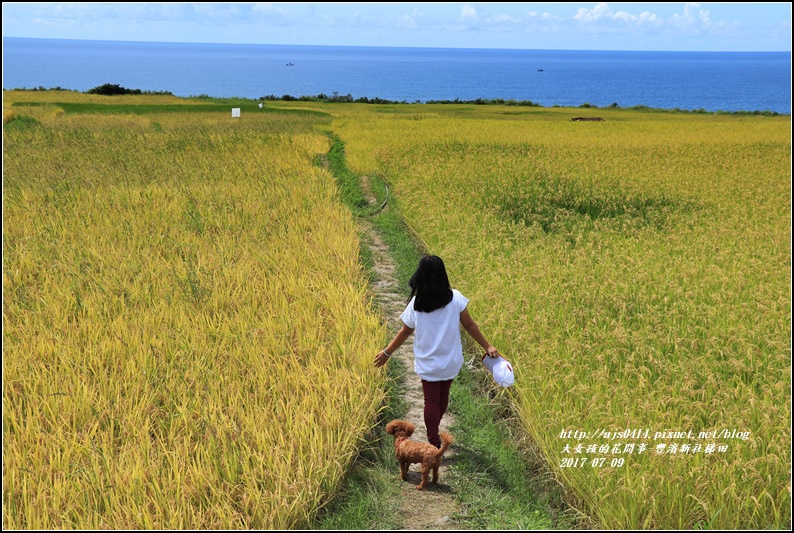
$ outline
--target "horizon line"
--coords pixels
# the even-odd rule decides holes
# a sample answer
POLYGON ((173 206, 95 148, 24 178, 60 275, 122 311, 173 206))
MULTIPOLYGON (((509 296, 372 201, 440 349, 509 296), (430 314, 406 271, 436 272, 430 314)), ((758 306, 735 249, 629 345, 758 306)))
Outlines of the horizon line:
POLYGON ((183 41, 134 40, 124 39, 81 39, 53 37, 31 37, 3 35, 3 39, 17 39, 63 41, 92 42, 148 43, 155 44, 215 45, 232 46, 268 46, 301 47, 355 48, 419 49, 444 50, 495 50, 518 51, 560 51, 583 52, 631 52, 686 53, 782 53, 791 54, 791 50, 667 50, 645 49, 587 49, 573 48, 569 49, 555 48, 546 49, 542 48, 496 48, 462 47, 418 46, 372 45, 307 44, 255 43, 233 43, 217 42, 183 41))

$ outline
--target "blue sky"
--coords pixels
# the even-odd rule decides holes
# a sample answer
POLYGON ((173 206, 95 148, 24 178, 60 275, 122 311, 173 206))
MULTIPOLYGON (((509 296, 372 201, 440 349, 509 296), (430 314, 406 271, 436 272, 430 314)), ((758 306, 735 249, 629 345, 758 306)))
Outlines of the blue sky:
POLYGON ((707 51, 791 51, 791 3, 480 3, 236 3, 31 3, 3 2, 3 36, 103 40, 264 44, 533 49, 707 51))

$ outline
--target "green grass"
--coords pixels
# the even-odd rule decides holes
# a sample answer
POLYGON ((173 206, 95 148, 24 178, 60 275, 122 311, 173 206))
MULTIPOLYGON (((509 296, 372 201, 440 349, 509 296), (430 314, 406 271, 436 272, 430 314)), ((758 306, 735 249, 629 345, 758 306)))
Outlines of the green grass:
MULTIPOLYGON (((574 525, 558 488, 539 458, 530 454, 528 445, 517 440, 504 394, 492 402, 486 389, 482 371, 464 368, 452 386, 450 408, 456 421, 451 429, 456 439, 456 459, 448 483, 462 506, 462 512, 450 518, 455 525, 468 529, 568 529, 574 525)), ((385 438, 385 424, 390 420, 403 417, 408 408, 400 397, 401 384, 408 379, 418 379, 398 359, 387 364, 389 379, 388 400, 366 446, 348 475, 343 490, 318 518, 314 529, 395 529, 399 527, 399 512, 400 485, 395 482, 398 471, 390 438, 385 438)), ((347 167, 344 156, 344 142, 334 137, 328 158, 330 167, 337 178, 343 199, 356 216, 365 217, 372 222, 381 237, 389 246, 397 266, 397 278, 405 281, 401 289, 407 297, 409 291, 407 283, 426 247, 408 228, 400 214, 399 200, 389 194, 386 208, 379 210, 386 198, 386 183, 378 176, 369 176, 377 205, 370 205, 366 200, 358 177, 347 167)))
POLYGON ((537 225, 545 233, 572 233, 593 230, 596 221, 625 229, 650 227, 660 229, 665 228, 672 212, 691 212, 694 208, 693 203, 660 194, 656 196, 623 191, 618 188, 603 188, 599 190, 592 185, 570 180, 549 178, 535 180, 525 187, 525 191, 495 191, 490 194, 490 202, 499 214, 508 220, 530 226, 537 225))
POLYGON ((34 106, 44 105, 60 107, 68 114, 129 114, 140 115, 170 113, 205 113, 210 112, 231 113, 231 106, 240 107, 241 113, 278 113, 323 116, 331 117, 327 113, 313 110, 276 108, 265 105, 261 108, 253 101, 238 102, 233 101, 226 103, 205 103, 192 105, 178 104, 120 104, 76 103, 59 102, 49 103, 25 102, 16 102, 14 106, 34 106))
MULTIPOLYGON (((398 279, 404 281, 404 288, 406 299, 409 294, 408 281, 416 269, 418 263, 424 253, 431 253, 424 242, 407 226, 401 215, 399 199, 389 193, 387 207, 372 220, 376 229, 385 243, 389 246, 396 260, 397 274, 398 279)), ((388 186, 381 177, 373 175, 370 179, 379 207, 386 198, 386 191, 388 186)))
POLYGON ((489 373, 483 371, 478 356, 468 355, 474 358, 474 370, 461 372, 451 388, 450 408, 456 422, 450 429, 457 436, 455 464, 450 482, 465 512, 454 520, 470 529, 570 529, 575 524, 550 473, 528 443, 522 442, 517 421, 511 417, 508 402, 508 391, 504 389, 488 392, 489 373))
MULTIPOLYGON (((399 511, 400 485, 394 482, 399 472, 393 456, 393 440, 387 437, 385 426, 389 421, 403 415, 407 410, 407 406, 401 396, 400 391, 407 372, 404 364, 395 359, 387 367, 387 395, 376 425, 368 434, 366 441, 345 480, 343 487, 333 500, 320 512, 312 525, 312 529, 336 530, 398 529, 400 525, 399 511)), ((327 165, 336 178, 341 199, 356 217, 370 217, 376 209, 366 200, 359 178, 348 169, 344 156, 344 143, 337 137, 331 135, 331 147, 327 156, 316 161, 319 166, 327 165)), ((361 247, 362 266, 370 275, 370 282, 375 281, 372 276, 374 260, 366 244, 362 242, 361 247)))
POLYGON ((355 216, 362 216, 372 211, 372 207, 366 199, 358 177, 350 171, 345 160, 344 144, 338 137, 331 135, 331 147, 327 157, 329 167, 336 179, 339 190, 342 197, 342 201, 349 207, 355 216))
POLYGON ((4 130, 9 131, 20 129, 24 129, 40 125, 40 122, 34 118, 23 115, 19 115, 14 118, 4 125, 4 130))
MULTIPOLYGON (((409 229, 400 215, 398 200, 387 193, 387 185, 380 176, 371 176, 370 181, 376 202, 373 206, 366 200, 359 177, 348 168, 345 158, 345 146, 342 140, 332 135, 332 145, 327 158, 329 166, 336 179, 343 201, 357 217, 365 217, 370 220, 383 240, 390 248, 396 260, 398 279, 406 281, 404 288, 406 298, 408 294, 407 281, 413 273, 426 247, 409 229), (387 207, 381 210, 380 206, 387 200, 387 207)), ((363 250, 364 257, 369 261, 369 251, 363 250)), ((371 267, 370 263, 365 263, 366 267, 371 267)), ((362 250, 367 247, 362 245, 362 250)))

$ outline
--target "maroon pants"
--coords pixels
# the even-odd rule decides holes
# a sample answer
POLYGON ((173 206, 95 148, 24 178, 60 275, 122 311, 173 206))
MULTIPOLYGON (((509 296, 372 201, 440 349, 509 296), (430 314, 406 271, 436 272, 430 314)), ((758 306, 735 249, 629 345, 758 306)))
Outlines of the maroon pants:
POLYGON ((439 424, 447 408, 449 399, 449 393, 452 382, 452 380, 433 382, 422 380, 422 384, 424 396, 424 420, 429 442, 437 447, 441 448, 441 440, 439 436, 439 424))

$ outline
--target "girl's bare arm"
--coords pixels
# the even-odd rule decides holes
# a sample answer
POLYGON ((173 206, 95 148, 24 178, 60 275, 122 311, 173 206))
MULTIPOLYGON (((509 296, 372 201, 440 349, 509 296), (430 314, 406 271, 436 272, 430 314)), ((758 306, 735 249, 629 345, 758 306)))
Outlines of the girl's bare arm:
POLYGON ((499 353, 497 349, 490 345, 481 332, 478 326, 469 313, 467 308, 463 310, 460 315, 460 323, 467 332, 487 353, 490 357, 495 358, 499 356, 499 353))
POLYGON ((414 330, 403 323, 401 330, 396 334, 394 338, 385 349, 380 351, 375 358, 375 367, 382 367, 388 360, 390 355, 404 343, 413 332, 414 330), (387 356, 385 352, 389 354, 387 356))

